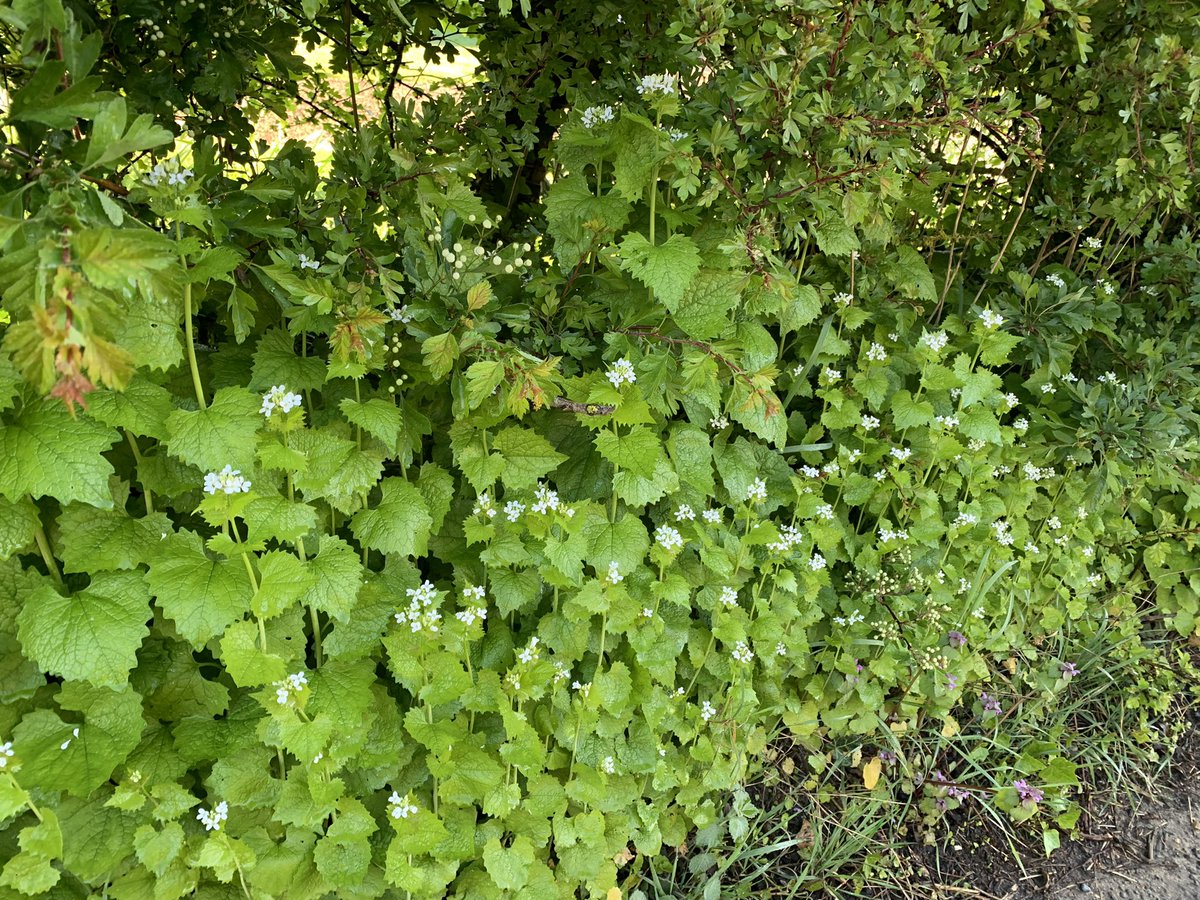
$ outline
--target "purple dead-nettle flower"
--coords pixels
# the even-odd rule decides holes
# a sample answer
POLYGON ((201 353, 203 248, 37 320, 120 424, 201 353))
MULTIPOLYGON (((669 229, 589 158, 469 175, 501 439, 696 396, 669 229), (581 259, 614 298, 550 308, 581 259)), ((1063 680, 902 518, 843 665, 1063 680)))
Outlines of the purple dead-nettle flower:
POLYGON ((226 801, 220 801, 215 805, 211 811, 202 808, 198 810, 196 818, 202 823, 207 831, 211 831, 220 830, 221 824, 228 819, 228 806, 226 801))
POLYGON ((962 648, 967 642, 966 636, 956 630, 953 630, 948 633, 947 638, 949 642, 952 646, 962 648))
POLYGON ((1013 786, 1016 790, 1022 804, 1035 805, 1044 800, 1045 795, 1041 789, 1029 785, 1025 779, 1019 779, 1014 782, 1013 786))
POLYGON ((1059 665, 1061 675, 1068 680, 1080 674, 1076 663, 1067 661, 1069 662, 1061 662, 1059 665))
POLYGON ((958 686, 958 681, 957 676, 951 674, 947 674, 947 689, 952 691, 957 690, 958 686))
POLYGON ((983 715, 986 717, 999 714, 1002 710, 1001 704, 997 698, 985 692, 981 692, 980 699, 983 709, 983 715))
POLYGON ((887 750, 883 750, 878 753, 879 760, 885 764, 894 764, 897 760, 897 756, 894 751, 887 750))
POLYGON ((228 464, 219 472, 210 472, 205 476, 204 485, 204 491, 209 494, 224 493, 229 495, 248 492, 251 487, 251 482, 242 476, 240 470, 235 470, 228 464))

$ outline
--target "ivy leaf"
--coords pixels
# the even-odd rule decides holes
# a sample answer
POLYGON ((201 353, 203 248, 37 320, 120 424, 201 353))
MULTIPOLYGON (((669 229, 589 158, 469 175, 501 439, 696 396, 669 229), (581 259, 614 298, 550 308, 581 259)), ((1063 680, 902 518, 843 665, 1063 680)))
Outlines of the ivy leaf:
POLYGON ((150 616, 149 593, 141 574, 136 572, 112 572, 95 575, 89 587, 73 595, 63 596, 48 583, 44 584, 30 597, 18 618, 19 636, 26 654, 46 671, 69 680, 85 680, 97 685, 117 688, 126 683, 130 671, 137 663, 137 651, 149 631, 146 624, 150 616))
POLYGON ((167 616, 173 620, 179 633, 197 648, 201 647, 248 611, 253 591, 242 560, 214 560, 206 556, 201 538, 192 532, 180 532, 163 542, 157 555, 150 561, 147 579, 159 606, 167 616))
POLYGON ((747 278, 741 273, 706 271, 701 273, 692 281, 674 308, 661 293, 657 294, 671 312, 676 323, 691 338, 702 340, 717 336, 728 323, 730 312, 740 304, 742 290, 747 278))
POLYGON ((671 311, 676 310, 690 285, 700 269, 700 251, 690 238, 677 233, 661 244, 653 245, 640 232, 630 232, 620 241, 619 252, 621 268, 629 272, 639 281, 654 291, 655 296, 671 311))
POLYGON ((217 391, 210 405, 204 410, 176 410, 167 418, 168 450, 172 455, 207 472, 220 470, 227 464, 244 471, 252 470, 255 460, 255 438, 263 419, 259 411, 261 399, 241 388, 229 387, 217 391))
POLYGON ((433 521, 421 492, 404 478, 385 478, 380 484, 382 497, 375 508, 362 510, 353 517, 351 527, 356 538, 366 546, 384 553, 406 556, 420 556, 425 554, 433 521))
POLYGON ((516 489, 531 487, 541 478, 555 469, 568 458, 554 449, 545 438, 528 428, 512 426, 497 434, 493 443, 494 449, 502 455, 504 463, 499 475, 506 486, 516 489))
POLYGON ((21 771, 21 786, 41 789, 51 793, 65 791, 75 796, 85 797, 110 778, 114 770, 138 744, 144 725, 140 697, 128 685, 119 690, 88 685, 82 682, 65 682, 56 697, 62 709, 81 714, 77 725, 66 722, 48 709, 39 709, 27 714, 15 728, 13 734, 14 743, 21 747, 23 765, 21 771), (74 728, 80 729, 77 736, 72 733, 74 728))
POLYGON ((108 482, 114 469, 102 455, 118 437, 114 431, 84 416, 72 417, 60 401, 44 399, 25 406, 15 415, 0 423, 0 494, 13 501, 26 494, 36 497, 50 496, 65 504, 75 501, 106 509, 114 506, 108 482))

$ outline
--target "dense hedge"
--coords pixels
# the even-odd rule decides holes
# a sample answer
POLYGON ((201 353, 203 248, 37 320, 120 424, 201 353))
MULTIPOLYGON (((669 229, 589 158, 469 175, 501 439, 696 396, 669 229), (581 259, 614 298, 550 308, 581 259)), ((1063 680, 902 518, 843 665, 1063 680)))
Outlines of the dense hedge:
MULTIPOLYGON (((1200 299, 1193 122, 1200 93, 1197 19, 1164 2, 790 2, 520 3, 3 0, 0 269, 0 893, 78 896, 603 897, 634 889, 661 853, 717 826, 744 838, 743 802, 729 803, 782 726, 814 797, 850 790, 896 821, 934 828, 948 811, 972 804, 1042 829, 1048 850, 1077 824, 1079 787, 1097 782, 1111 746, 1156 748, 1183 659, 1157 632, 1199 636, 1196 314, 1200 299), (261 137, 270 118, 319 123, 330 151, 261 137), (405 64, 417 51, 474 74, 439 90, 405 64), (1102 695, 1122 724, 1093 714, 1102 695)), ((859 856, 812 877, 863 878, 859 856)))

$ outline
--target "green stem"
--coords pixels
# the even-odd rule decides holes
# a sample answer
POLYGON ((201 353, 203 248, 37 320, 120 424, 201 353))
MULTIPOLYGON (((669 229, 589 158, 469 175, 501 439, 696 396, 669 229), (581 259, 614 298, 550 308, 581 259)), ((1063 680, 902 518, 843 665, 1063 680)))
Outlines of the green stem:
POLYGON ((62 576, 58 567, 47 535, 41 523, 39 514, 35 528, 35 539, 42 557, 53 580, 60 585, 64 584, 62 576))
POLYGON ((130 431, 124 429, 124 434, 133 454, 138 470, 139 479, 141 480, 145 506, 148 515, 153 514, 154 510, 152 493, 146 485, 141 473, 142 463, 142 457, 136 439, 130 431))
POLYGON ((198 367, 194 343, 192 299, 192 285, 188 282, 184 287, 184 310, 185 344, 196 398, 200 409, 206 409, 206 403, 203 386, 198 367))

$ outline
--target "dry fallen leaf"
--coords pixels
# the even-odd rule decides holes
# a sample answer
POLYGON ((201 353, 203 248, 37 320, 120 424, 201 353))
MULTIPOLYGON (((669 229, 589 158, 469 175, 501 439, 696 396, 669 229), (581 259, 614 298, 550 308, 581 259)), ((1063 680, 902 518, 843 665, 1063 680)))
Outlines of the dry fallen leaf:
POLYGON ((869 790, 874 789, 880 777, 882 769, 882 761, 877 755, 863 765, 862 776, 865 787, 869 790))

